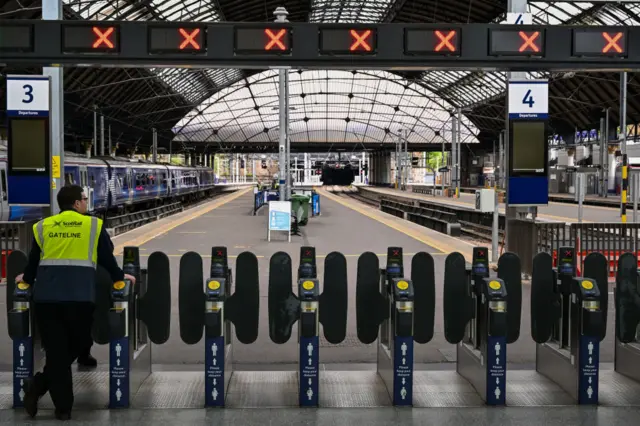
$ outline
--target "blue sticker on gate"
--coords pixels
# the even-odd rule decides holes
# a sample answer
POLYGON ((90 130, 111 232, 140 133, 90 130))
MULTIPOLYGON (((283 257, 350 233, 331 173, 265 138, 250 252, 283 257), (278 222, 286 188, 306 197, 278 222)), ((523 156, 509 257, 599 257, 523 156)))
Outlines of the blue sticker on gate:
POLYGON ((506 401, 506 337, 488 336, 487 340, 486 381, 486 401, 487 405, 505 405, 506 401))
POLYGON ((25 388, 26 381, 33 375, 33 350, 32 337, 25 337, 27 338, 13 340, 13 408, 20 408, 24 406, 25 388))
POLYGON ((393 390, 393 406, 408 406, 412 405, 413 386, 413 337, 403 337, 395 336, 394 341, 393 390))
POLYGON ((578 404, 585 405, 598 404, 599 360, 599 348, 600 344, 599 339, 595 337, 581 336, 578 356, 579 360, 579 375, 578 379, 579 393, 578 404))
POLYGON ((128 337, 110 340, 109 360, 109 408, 125 408, 129 407, 130 397, 130 384, 129 345, 129 341, 128 337))
POLYGON ((205 338, 205 405, 208 407, 225 407, 224 381, 225 353, 224 336, 205 338))
POLYGON ((299 405, 303 407, 314 407, 318 406, 319 381, 319 336, 311 337, 300 337, 299 346, 299 400, 299 405))

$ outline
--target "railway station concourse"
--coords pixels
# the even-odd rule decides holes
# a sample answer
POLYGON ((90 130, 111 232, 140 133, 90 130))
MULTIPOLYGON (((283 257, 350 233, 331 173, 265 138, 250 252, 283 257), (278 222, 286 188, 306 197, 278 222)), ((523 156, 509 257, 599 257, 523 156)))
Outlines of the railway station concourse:
MULTIPOLYGON (((228 149, 275 151, 286 164, 288 132, 315 116, 288 123, 297 106, 287 106, 286 82, 295 71, 351 73, 353 83, 392 72, 405 78, 417 72, 424 78, 446 79, 447 73, 475 82, 496 69, 508 73, 503 114, 496 118, 506 133, 506 249, 496 251, 487 244, 453 235, 451 225, 440 230, 409 220, 416 210, 398 214, 366 204, 374 199, 419 207, 422 195, 362 186, 357 196, 321 185, 293 187, 290 192, 308 194, 311 212, 302 224, 300 210, 292 212, 283 172, 278 172, 279 186, 267 190, 250 182, 219 190, 216 197, 113 237, 115 254, 125 271, 137 277, 137 285, 115 283, 98 267, 92 350, 99 363, 96 369, 73 368, 75 400, 71 423, 94 424, 444 424, 563 425, 636 424, 640 415, 640 278, 637 254, 638 224, 615 227, 616 241, 637 241, 619 248, 614 262, 599 248, 584 254, 575 239, 563 239, 550 251, 519 252, 510 244, 524 229, 523 221, 509 225, 518 209, 539 208, 542 221, 571 215, 549 201, 547 148, 553 109, 550 73, 584 73, 635 69, 640 64, 639 33, 635 26, 575 25, 577 21, 540 23, 541 2, 512 1, 491 13, 471 8, 473 23, 451 23, 449 12, 435 12, 435 23, 402 19, 412 3, 371 1, 384 10, 348 4, 337 18, 335 7, 312 2, 312 10, 276 9, 276 20, 234 14, 230 3, 220 0, 217 6, 200 6, 197 18, 169 18, 169 2, 115 8, 113 17, 75 1, 43 3, 42 20, 9 11, 21 19, 0 19, 0 63, 12 72, 7 81, 8 153, 6 163, 9 208, 29 206, 47 207, 66 178, 63 106, 67 73, 87 66, 94 70, 135 67, 166 76, 161 69, 192 70, 179 76, 194 84, 212 76, 200 70, 220 69, 248 83, 248 74, 278 68, 278 107, 255 97, 250 109, 277 117, 262 133, 267 136, 229 143, 228 149), (23 136, 18 120, 43 120, 47 126, 42 135, 23 136), (42 157, 42 167, 18 167, 27 153, 42 157), (133 10, 153 12, 153 21, 126 19, 133 10), (42 77, 13 71, 21 67, 43 67, 42 77), (499 13, 507 13, 505 24, 495 20, 499 13)), ((6 306, 0 342, 0 424, 55 423, 50 396, 41 398, 37 418, 31 421, 22 409, 26 382, 44 363, 29 285, 14 282, 27 263, 27 248, 3 250, 6 279, 1 299, 6 306)), ((349 151, 377 151, 371 172, 391 184, 387 160, 396 143, 385 144, 390 124, 369 123, 375 130, 358 137, 358 120, 343 120, 342 139, 349 151)), ((207 129, 195 108, 180 124, 174 143, 207 157, 197 146, 224 145, 225 128, 207 129)), ((431 149, 422 131, 451 146, 437 125, 459 105, 450 102, 428 122, 420 110, 405 125, 407 141, 417 150, 431 149)), ((315 123, 306 130, 307 140, 297 143, 291 131, 291 152, 332 149, 330 130, 326 128, 324 145, 314 142, 315 123)), ((242 103, 232 89, 209 104, 221 116, 242 103)), ((244 118, 229 115, 228 125, 253 129, 261 114, 252 112, 244 118)), ((457 121, 480 144, 483 134, 470 115, 457 121)), ((588 214, 593 226, 609 221, 613 210, 601 207, 588 214)), ((577 5, 565 8, 599 16, 621 7, 604 3, 586 12, 577 5)), ((470 199, 460 194, 457 200, 435 202, 462 210, 470 199)), ((437 104, 415 102, 415 109, 431 109, 437 104)), ((154 156, 159 145, 153 130, 154 156)))

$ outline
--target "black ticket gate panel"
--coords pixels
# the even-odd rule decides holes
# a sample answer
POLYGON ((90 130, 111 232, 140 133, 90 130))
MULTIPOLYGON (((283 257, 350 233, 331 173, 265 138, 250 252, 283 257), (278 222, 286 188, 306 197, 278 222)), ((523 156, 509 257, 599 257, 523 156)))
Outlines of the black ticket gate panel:
MULTIPOLYGON (((615 319, 616 338, 615 343, 615 371, 621 375, 634 381, 636 386, 640 383, 640 342, 638 338, 640 319, 640 278, 636 256, 631 253, 624 253, 619 257, 616 278, 615 303, 616 314, 615 319)), ((635 394, 640 400, 640 388, 633 392, 628 392, 627 397, 635 394)))

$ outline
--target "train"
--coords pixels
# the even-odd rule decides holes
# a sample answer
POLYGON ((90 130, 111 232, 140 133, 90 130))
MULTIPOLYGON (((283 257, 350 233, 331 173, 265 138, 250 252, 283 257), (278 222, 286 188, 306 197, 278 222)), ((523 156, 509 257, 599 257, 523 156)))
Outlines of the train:
POLYGON ((357 166, 353 166, 349 161, 335 161, 333 162, 324 162, 322 168, 321 180, 324 185, 338 185, 345 186, 350 185, 353 183, 355 176, 359 171, 357 166))
MULTIPOLYGON (((142 160, 114 157, 88 157, 65 151, 63 178, 64 184, 76 184, 84 187, 89 199, 89 211, 96 216, 105 217, 109 214, 124 214, 138 210, 143 210, 179 201, 187 202, 205 198, 211 195, 217 182, 213 169, 199 166, 178 166, 148 162, 142 160)), ((2 200, 0 207, 0 221, 16 221, 37 219, 42 217, 42 207, 8 206, 7 165, 7 149, 0 151, 0 188, 2 200)))

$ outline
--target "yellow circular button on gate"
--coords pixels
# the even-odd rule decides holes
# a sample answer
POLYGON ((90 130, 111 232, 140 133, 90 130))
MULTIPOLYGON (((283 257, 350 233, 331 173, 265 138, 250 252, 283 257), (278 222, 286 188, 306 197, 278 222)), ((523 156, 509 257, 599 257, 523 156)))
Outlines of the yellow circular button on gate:
POLYGON ((582 287, 587 290, 589 290, 593 289, 594 286, 592 282, 590 281, 582 281, 582 287))
POLYGON ((407 290, 409 285, 407 281, 401 280, 403 281, 399 281, 397 284, 398 289, 403 290, 407 290))
POLYGON ((312 290, 314 287, 315 286, 313 281, 304 281, 302 285, 305 290, 312 290))
POLYGON ((208 288, 211 290, 217 290, 219 289, 221 285, 220 282, 216 281, 210 281, 208 284, 208 288))
POLYGON ((500 282, 494 280, 489 283, 489 287, 494 290, 497 290, 501 288, 501 286, 500 282))
POLYGON ((30 285, 24 282, 19 282, 17 286, 19 290, 24 290, 22 291, 29 289, 30 285))
POLYGON ((115 283, 114 282, 113 288, 116 290, 120 290, 124 289, 126 285, 124 281, 119 281, 115 283))

